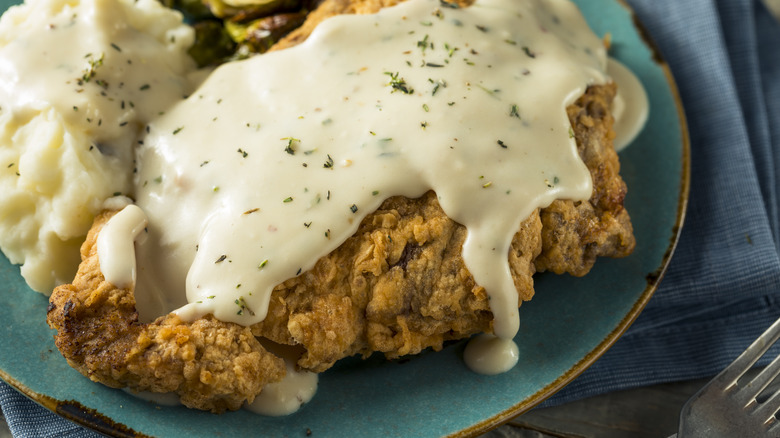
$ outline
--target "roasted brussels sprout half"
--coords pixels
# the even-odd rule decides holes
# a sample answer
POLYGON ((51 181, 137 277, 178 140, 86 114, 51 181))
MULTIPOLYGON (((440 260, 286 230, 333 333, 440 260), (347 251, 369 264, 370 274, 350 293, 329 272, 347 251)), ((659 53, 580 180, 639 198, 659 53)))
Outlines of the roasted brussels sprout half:
POLYGON ((217 65, 226 61, 245 58, 257 53, 263 53, 287 34, 301 25, 309 12, 317 7, 324 0, 161 0, 165 6, 181 11, 189 22, 194 26, 196 33, 196 40, 189 52, 199 66, 217 65))
POLYGON ((190 55, 200 67, 212 65, 217 65, 231 58, 236 51, 237 45, 231 38, 220 21, 207 20, 198 22, 194 24, 195 34, 195 42, 188 52, 190 55))
POLYGON ((195 22, 205 19, 213 19, 214 17, 210 10, 202 0, 161 0, 161 2, 164 6, 181 11, 188 20, 195 22))
POLYGON ((202 0, 211 11, 213 15, 219 18, 228 18, 232 21, 237 22, 247 21, 281 12, 287 12, 299 10, 303 7, 303 0, 202 0))
POLYGON ((301 25, 305 20, 306 14, 302 12, 297 12, 293 13, 284 13, 254 20, 244 24, 226 20, 225 25, 227 32, 235 42, 249 46, 250 51, 256 53, 263 53, 284 36, 301 25))

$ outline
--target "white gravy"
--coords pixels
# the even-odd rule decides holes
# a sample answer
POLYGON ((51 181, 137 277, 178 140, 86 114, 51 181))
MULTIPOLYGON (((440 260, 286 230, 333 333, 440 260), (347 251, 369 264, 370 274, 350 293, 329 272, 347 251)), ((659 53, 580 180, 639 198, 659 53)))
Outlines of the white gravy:
POLYGON ((614 145, 616 151, 621 151, 630 144, 639 135, 647 120, 649 112, 649 103, 647 95, 643 86, 637 77, 625 66, 614 58, 609 58, 607 70, 611 78, 618 85, 618 91, 612 105, 612 114, 615 119, 614 129, 616 133, 614 145))
POLYGON ((97 250, 100 263, 100 269, 107 281, 120 288, 127 289, 132 288, 136 282, 136 261, 134 245, 136 240, 144 230, 148 221, 142 209, 132 204, 127 206, 110 218, 98 235, 97 242, 97 250))
MULTIPOLYGON (((469 230, 462 254, 469 271, 489 295, 496 336, 510 340, 518 330, 518 299, 508 264, 508 249, 519 224, 535 209, 558 199, 588 200, 593 189, 589 173, 579 157, 565 110, 592 84, 605 82, 606 51, 573 4, 562 0, 478 0, 471 8, 451 9, 437 0, 412 0, 374 15, 334 17, 322 23, 303 45, 219 67, 195 93, 149 125, 149 133, 138 151, 137 204, 148 214, 150 239, 139 246, 139 291, 160 296, 186 296, 189 303, 175 311, 188 320, 210 313, 222 320, 247 325, 264 320, 272 287, 305 271, 355 233, 360 221, 391 195, 417 197, 433 188, 445 213, 469 230)), ((175 298, 160 299, 160 314, 181 303, 175 298)))
POLYGON ((471 339, 467 344, 464 353, 464 362, 471 370, 477 373, 487 375, 494 375, 503 373, 513 368, 517 363, 519 359, 519 350, 517 345, 512 339, 503 339, 490 334, 480 334, 471 339))
POLYGON ((258 414, 269 416, 282 416, 291 414, 299 410, 303 405, 311 400, 316 392, 318 384, 318 374, 310 371, 297 369, 293 360, 285 358, 286 374, 280 382, 271 383, 264 386, 262 392, 255 398, 253 402, 246 405, 245 409, 258 414))

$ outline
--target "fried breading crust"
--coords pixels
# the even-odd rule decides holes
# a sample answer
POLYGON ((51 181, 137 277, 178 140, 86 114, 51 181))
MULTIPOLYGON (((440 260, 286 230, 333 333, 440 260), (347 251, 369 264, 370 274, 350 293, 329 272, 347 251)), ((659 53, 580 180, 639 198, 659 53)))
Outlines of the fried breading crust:
POLYGON ((127 387, 135 391, 177 392, 182 403, 188 407, 219 412, 238 409, 244 401, 253 400, 265 384, 281 380, 286 371, 283 360, 268 353, 246 327, 219 321, 210 316, 188 323, 181 321, 174 313, 160 318, 150 324, 139 324, 135 305, 135 298, 130 290, 117 288, 105 280, 100 270, 96 243, 99 232, 115 211, 103 213, 97 217, 81 249, 82 262, 73 283, 55 288, 46 314, 49 326, 57 330, 56 345, 70 365, 92 380, 113 387, 127 387))
MULTIPOLYGON (((394 197, 384 202, 380 209, 363 220, 357 232, 334 252, 319 260, 313 269, 276 287, 271 297, 268 314, 263 322, 252 327, 254 333, 279 343, 305 346, 306 354, 297 362, 302 368, 323 372, 339 359, 359 353, 366 356, 378 350, 390 358, 417 353, 428 347, 438 350, 446 340, 462 338, 477 332, 491 331, 492 315, 485 290, 474 282, 461 257, 461 248, 467 233, 465 228, 445 215, 432 191, 417 199, 394 197)), ((509 257, 511 270, 519 293, 518 302, 531 299, 533 292, 534 259, 541 251, 541 223, 537 212, 526 220, 513 240, 509 257)))
POLYGON ((622 205, 627 191, 626 186, 619 174, 620 164, 613 146, 614 132, 612 128, 614 121, 610 113, 611 104, 616 92, 616 84, 610 83, 603 86, 591 87, 585 95, 567 109, 568 116, 573 127, 579 154, 591 173, 594 189, 589 202, 576 202, 568 200, 556 200, 541 212, 543 251, 535 261, 536 268, 540 272, 548 270, 560 274, 566 272, 576 276, 582 276, 589 272, 598 256, 623 257, 632 253, 636 243, 629 215, 622 205))
MULTIPOLYGON (((390 358, 417 353, 426 348, 441 349, 445 341, 492 330, 492 315, 485 289, 475 283, 463 262, 460 251, 468 231, 445 215, 432 191, 418 199, 388 198, 377 211, 365 217, 356 233, 332 253, 319 260, 313 269, 274 288, 265 321, 248 329, 216 321, 211 315, 187 325, 170 314, 149 325, 138 324, 131 292, 114 288, 101 277, 94 243, 97 233, 112 212, 98 218, 82 250, 83 262, 73 285, 62 286, 53 293, 48 321, 58 331, 57 344, 72 366, 92 379, 113 386, 127 385, 137 390, 178 391, 189 406, 214 411, 237 408, 243 398, 251 400, 266 382, 279 379, 282 363, 264 350, 251 335, 304 348, 298 366, 321 373, 343 357, 381 352, 390 358)), ((568 111, 580 154, 593 178, 594 192, 589 201, 557 201, 527 218, 514 238, 508 258, 518 295, 518 305, 533 297, 533 273, 546 270, 584 276, 598 256, 620 257, 631 253, 635 243, 628 214, 622 207, 627 188, 618 173, 620 164, 611 144, 614 136, 609 108, 615 93, 615 85, 592 86, 568 111)), ((339 13, 370 13, 399 2, 395 0, 326 0, 301 28, 279 43, 278 49, 303 41, 320 20, 339 13)))

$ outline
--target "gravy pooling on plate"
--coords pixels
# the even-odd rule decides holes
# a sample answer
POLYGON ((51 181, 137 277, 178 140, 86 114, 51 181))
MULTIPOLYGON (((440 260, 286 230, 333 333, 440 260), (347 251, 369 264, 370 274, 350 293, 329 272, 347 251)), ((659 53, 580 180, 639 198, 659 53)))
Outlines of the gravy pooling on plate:
MULTIPOLYGON (((353 234, 361 220, 390 196, 418 197, 433 188, 445 213, 469 229, 462 255, 475 280, 489 292, 497 336, 511 339, 518 329, 518 299, 507 262, 509 244, 520 223, 533 211, 559 198, 585 200, 591 195, 591 177, 578 154, 565 109, 592 84, 606 82, 604 44, 591 31, 575 6, 567 1, 480 0, 467 9, 450 8, 438 0, 412 0, 374 15, 333 17, 320 25, 306 42, 297 47, 221 66, 187 99, 152 122, 138 154, 137 203, 149 217, 149 238, 139 245, 139 295, 155 290, 187 298, 188 304, 174 311, 189 320, 211 313, 221 320, 247 325, 264 320, 272 287, 306 270, 353 234)), ((154 314, 171 310, 164 301, 154 314)))

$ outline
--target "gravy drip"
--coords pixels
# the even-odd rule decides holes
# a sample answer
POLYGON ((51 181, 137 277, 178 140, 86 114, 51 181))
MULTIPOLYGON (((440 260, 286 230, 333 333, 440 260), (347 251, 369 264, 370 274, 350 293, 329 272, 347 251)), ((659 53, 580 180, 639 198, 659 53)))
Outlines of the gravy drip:
POLYGON ((136 282, 136 271, 135 242, 142 234, 147 224, 147 219, 143 211, 137 205, 127 205, 110 219, 98 235, 97 242, 97 250, 100 263, 100 268, 106 280, 119 288, 128 289, 133 287, 136 282))
POLYGON ((608 64, 608 74, 618 87, 618 91, 612 106, 612 114, 615 119, 614 127, 616 134, 614 141, 615 150, 619 152, 632 143, 635 138, 639 136, 646 123, 649 113, 649 101, 645 90, 642 84, 632 71, 615 59, 609 57, 608 64))

